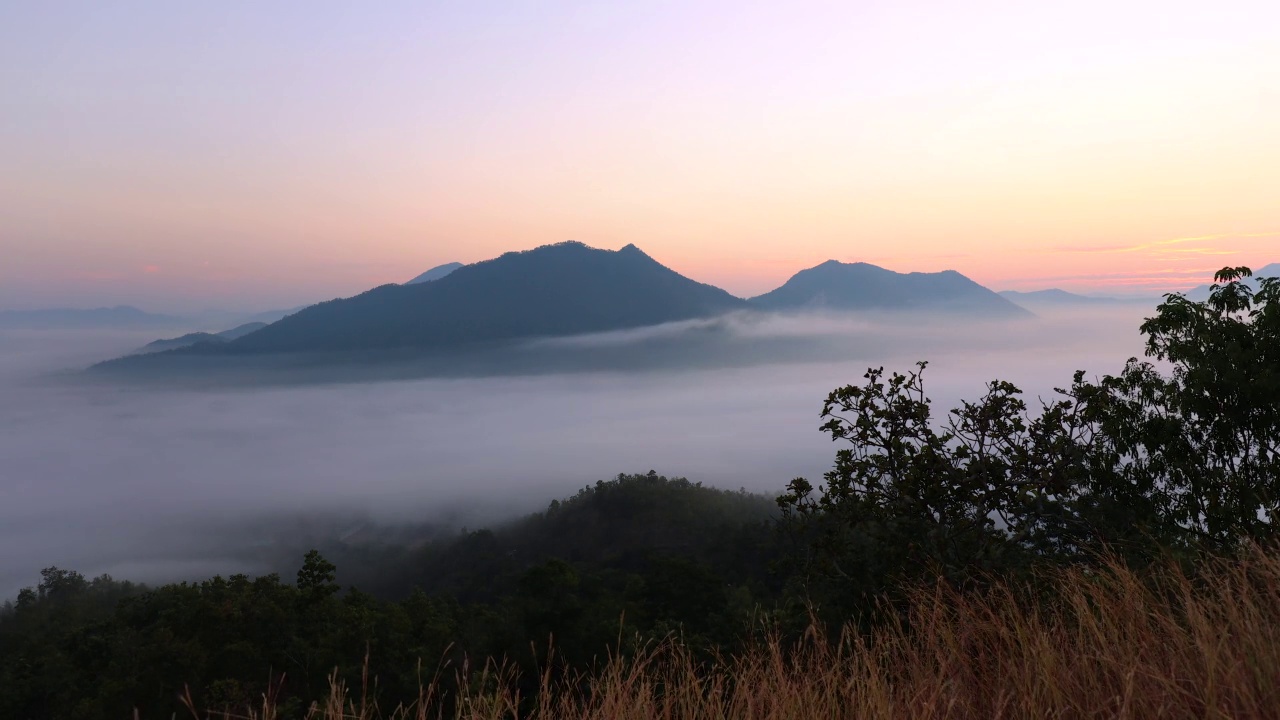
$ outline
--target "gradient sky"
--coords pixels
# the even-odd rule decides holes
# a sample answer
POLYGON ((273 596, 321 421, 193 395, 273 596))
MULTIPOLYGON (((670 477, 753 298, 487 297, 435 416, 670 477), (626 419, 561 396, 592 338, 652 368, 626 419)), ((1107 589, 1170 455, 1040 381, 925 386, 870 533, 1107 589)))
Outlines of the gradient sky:
POLYGON ((873 262, 899 271, 955 268, 994 288, 1153 292, 1199 285, 1221 265, 1280 262, 1280 2, 1076 1, 682 2, 88 2, 16 1, 0 7, 0 308, 131 303, 156 310, 289 307, 406 279, 429 267, 569 239, 611 249, 634 243, 680 272, 746 296, 769 290, 797 270, 830 258, 873 262))

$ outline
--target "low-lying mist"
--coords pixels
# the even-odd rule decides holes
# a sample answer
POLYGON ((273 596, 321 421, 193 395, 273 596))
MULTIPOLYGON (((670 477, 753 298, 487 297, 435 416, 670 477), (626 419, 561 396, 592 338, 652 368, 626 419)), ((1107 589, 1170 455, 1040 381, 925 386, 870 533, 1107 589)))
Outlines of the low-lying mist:
POLYGON ((0 599, 38 580, 39 569, 50 565, 148 582, 272 570, 280 547, 301 545, 314 536, 338 536, 363 523, 472 527, 540 507, 595 480, 652 469, 717 486, 773 493, 794 476, 818 477, 829 467, 835 448, 818 429, 821 403, 832 387, 859 382, 869 365, 906 371, 918 360, 930 360, 926 384, 939 412, 981 393, 986 380, 1012 380, 1033 398, 1066 384, 1076 368, 1095 374, 1117 372, 1126 358, 1141 353, 1140 308, 1125 307, 1052 315, 1006 324, 969 324, 901 316, 874 321, 852 317, 743 317, 527 343, 517 351, 547 357, 665 358, 692 337, 715 337, 715 354, 699 354, 699 362, 565 363, 525 374, 492 373, 382 382, 228 386, 215 389, 65 381, 56 374, 131 351, 157 336, 134 332, 0 331, 0 599))

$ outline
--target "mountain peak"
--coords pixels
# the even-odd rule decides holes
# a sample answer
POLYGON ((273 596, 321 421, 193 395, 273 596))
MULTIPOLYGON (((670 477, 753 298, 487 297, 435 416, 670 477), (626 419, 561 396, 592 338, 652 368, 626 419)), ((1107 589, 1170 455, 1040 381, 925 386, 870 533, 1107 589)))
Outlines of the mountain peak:
POLYGON ((555 255, 564 256, 571 255, 581 255, 591 253, 608 252, 590 246, 580 241, 574 240, 567 240, 558 242, 546 244, 523 250, 515 250, 506 252, 496 258, 488 259, 475 265, 488 265, 500 261, 509 261, 515 258, 531 258, 555 255))
POLYGON ((869 269, 890 272, 883 268, 863 261, 846 262, 833 259, 829 259, 809 269, 809 270, 815 270, 821 269, 829 271, 843 269, 869 269))
POLYGON ((985 316, 1008 316, 1025 315, 1026 311, 1004 298, 955 271, 931 273, 899 273, 864 262, 850 263, 828 260, 815 267, 800 271, 779 288, 753 299, 752 303, 764 309, 777 310, 821 309, 842 310, 921 310, 951 312, 985 316))
POLYGON ((506 254, 459 268, 444 281, 382 286, 353 297, 315 305, 236 341, 222 344, 218 352, 241 353, 384 350, 406 348, 441 349, 535 337, 551 337, 624 329, 713 316, 746 308, 746 302, 720 289, 691 280, 658 263, 633 246, 617 251, 593 248, 576 241, 567 241, 506 254))
POLYGON ((654 264, 659 264, 654 259, 634 244, 628 244, 618 250, 617 254, 623 257, 631 257, 640 260, 647 261, 654 264))
POLYGON ((404 284, 407 285, 414 285, 433 281, 444 277, 465 265, 459 262, 452 262, 437 266, 417 276, 404 284))
POLYGON ((551 243, 533 248, 529 250, 523 251, 523 253, 535 253, 555 249, 594 251, 599 251, 599 249, 577 240, 566 240, 555 243, 551 243))

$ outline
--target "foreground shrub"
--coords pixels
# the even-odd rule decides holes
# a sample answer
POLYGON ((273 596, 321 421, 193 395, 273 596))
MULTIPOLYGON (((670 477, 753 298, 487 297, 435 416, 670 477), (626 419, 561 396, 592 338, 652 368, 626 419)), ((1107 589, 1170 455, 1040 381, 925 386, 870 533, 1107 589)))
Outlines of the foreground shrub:
MULTIPOLYGON (((569 676, 542 675, 533 697, 521 697, 514 674, 501 664, 448 668, 423 684, 418 698, 390 710, 367 700, 377 678, 366 678, 363 690, 334 681, 329 697, 316 700, 306 717, 321 719, 506 718, 656 719, 661 718, 791 719, 870 718, 1268 718, 1280 711, 1280 558, 1254 548, 1238 559, 1210 560, 1193 576, 1171 562, 1139 573, 1119 563, 1103 563, 1099 569, 1068 569, 1044 578, 1040 592, 1002 584, 983 594, 962 594, 944 584, 910 593, 907 613, 865 635, 852 631, 831 639, 814 630, 794 645, 768 637, 729 657, 706 663, 675 637, 627 656, 613 656, 592 671, 569 676)), ((269 697, 261 706, 240 713, 212 714, 208 717, 277 718, 269 697)))

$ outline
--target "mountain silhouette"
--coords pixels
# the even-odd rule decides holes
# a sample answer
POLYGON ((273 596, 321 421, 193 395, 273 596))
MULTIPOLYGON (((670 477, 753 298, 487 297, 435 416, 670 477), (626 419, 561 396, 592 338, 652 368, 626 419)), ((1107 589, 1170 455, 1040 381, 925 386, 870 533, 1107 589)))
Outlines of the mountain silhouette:
POLYGON ((596 249, 577 242, 566 242, 522 252, 511 252, 494 259, 464 266, 437 280, 409 285, 384 285, 350 298, 328 301, 304 309, 237 340, 218 344, 200 343, 176 352, 241 354, 360 351, 412 348, 449 348, 467 344, 543 336, 560 336, 624 329, 718 315, 748 307, 746 302, 720 289, 688 279, 653 260, 633 245, 614 251, 596 249))
POLYGON ((141 354, 159 352, 191 346, 200 343, 212 343, 219 344, 234 340, 267 326, 266 322, 249 322, 219 333, 199 332, 189 333, 176 338, 156 340, 142 347, 134 354, 141 354))
POLYGON ((912 310, 952 313, 986 317, 1006 317, 1027 316, 1029 312, 956 271, 929 273, 899 273, 866 263, 846 263, 830 260, 815 267, 800 271, 779 288, 750 300, 753 307, 774 311, 823 310, 912 310))
POLYGON ((999 291, 999 295, 1021 306, 1035 305, 1040 306, 1088 306, 1125 304, 1144 304, 1154 307, 1158 302, 1157 298, 1093 296, 1082 295, 1055 288, 1036 291, 999 291))
POLYGON ((136 328, 173 326, 183 324, 183 318, 146 312, 135 307, 121 306, 86 309, 57 308, 22 311, 0 311, 0 327, 30 329, 136 328))
POLYGON ((424 283, 440 279, 450 274, 454 271, 464 266, 464 264, 459 262, 453 262, 435 267, 417 276, 411 280, 407 281, 404 285, 411 285, 424 283))
POLYGON ((1068 292, 1057 288, 1032 291, 1001 291, 996 293, 1016 304, 1024 302, 1039 304, 1071 305, 1080 304, 1094 304, 1110 302, 1111 298, 1099 298, 1086 296, 1068 292))

